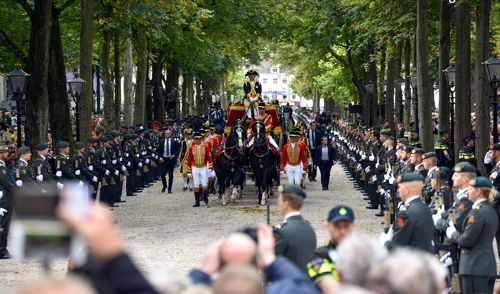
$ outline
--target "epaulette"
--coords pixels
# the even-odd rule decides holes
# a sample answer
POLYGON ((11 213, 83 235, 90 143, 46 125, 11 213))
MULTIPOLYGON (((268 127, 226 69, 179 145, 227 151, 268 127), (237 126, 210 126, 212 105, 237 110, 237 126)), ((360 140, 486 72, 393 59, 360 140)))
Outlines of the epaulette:
POLYGON ((463 198, 468 198, 468 193, 467 192, 465 193, 460 197, 463 198))
POLYGON ((479 204, 473 209, 480 209, 481 204, 479 204))
POLYGON ((277 229, 281 229, 285 224, 286 226, 287 220, 284 220, 282 224, 281 225, 277 225, 276 227, 277 229))

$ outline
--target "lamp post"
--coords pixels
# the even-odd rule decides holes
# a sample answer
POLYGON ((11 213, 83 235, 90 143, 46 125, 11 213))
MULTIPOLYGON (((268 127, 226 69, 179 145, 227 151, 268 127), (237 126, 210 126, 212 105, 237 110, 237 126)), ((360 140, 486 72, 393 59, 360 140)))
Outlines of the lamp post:
POLYGON ((148 128, 151 128, 151 108, 153 95, 153 91, 154 87, 151 84, 149 80, 148 79, 146 86, 146 96, 147 94, 146 104, 148 117, 147 118, 147 124, 148 128))
POLYGON ((453 62, 450 67, 449 67, 443 71, 445 75, 450 93, 450 113, 451 117, 450 126, 451 140, 451 144, 450 149, 453 150, 455 141, 454 126, 454 106, 455 78, 455 63, 453 62))
POLYGON ((380 107, 380 111, 379 112, 381 116, 385 119, 385 108, 386 100, 387 86, 387 82, 385 79, 381 84, 381 90, 383 95, 380 107))
POLYGON ((415 113, 416 114, 415 117, 416 129, 418 132, 419 128, 418 108, 418 83, 417 70, 415 67, 411 75, 410 76, 410 85, 413 91, 414 97, 413 95, 414 102, 414 106, 416 110, 415 113))
POLYGON ((403 95, 405 84, 405 79, 401 77, 395 81, 396 85, 396 88, 398 95, 400 103, 400 114, 399 121, 403 123, 404 107, 403 95))
POLYGON ((22 144, 21 131, 22 127, 21 116, 22 109, 21 104, 23 102, 23 98, 25 91, 27 80, 30 75, 20 69, 21 65, 16 63, 16 69, 9 73, 7 76, 16 101, 17 123, 17 139, 18 149, 22 144))
MULTIPOLYGON (((366 87, 366 90, 369 96, 369 99, 370 111, 373 107, 373 100, 374 90, 374 86, 371 81, 370 81, 368 85, 364 86, 366 87)), ((373 126, 373 117, 374 116, 370 115, 370 127, 373 126)))
POLYGON ((486 61, 482 63, 485 67, 485 68, 490 86, 493 91, 492 95, 490 95, 490 99, 493 105, 493 142, 497 144, 499 140, 498 135, 498 128, 497 124, 498 114, 498 89, 500 85, 500 58, 498 58, 498 53, 494 51, 493 57, 486 61))
POLYGON ((85 81, 79 77, 79 72, 75 71, 73 79, 67 81, 68 84, 70 89, 71 95, 72 98, 75 103, 75 107, 76 129, 76 137, 77 141, 80 141, 79 118, 80 113, 79 111, 80 109, 79 104, 85 81))

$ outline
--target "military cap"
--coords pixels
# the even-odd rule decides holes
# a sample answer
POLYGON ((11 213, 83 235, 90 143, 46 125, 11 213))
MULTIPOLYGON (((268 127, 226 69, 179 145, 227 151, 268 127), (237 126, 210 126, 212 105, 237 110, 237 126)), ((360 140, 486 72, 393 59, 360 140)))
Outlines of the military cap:
POLYGON ((382 134, 381 135, 389 136, 393 134, 392 133, 388 131, 384 131, 380 133, 382 134))
POLYGON ((9 151, 9 149, 5 146, 0 146, 0 153, 4 153, 9 151))
POLYGON ((453 168, 453 172, 458 173, 477 173, 477 169, 471 164, 467 162, 460 162, 462 163, 459 163, 453 168))
POLYGON ((395 140, 394 137, 387 137, 386 140, 390 140, 394 141, 395 140))
POLYGON ((134 126, 129 126, 131 127, 127 127, 130 129, 134 129, 134 126))
POLYGON ((498 143, 494 143, 496 144, 490 144, 488 148, 490 150, 500 150, 500 144, 498 143))
POLYGON ((114 137, 110 135, 106 135, 108 136, 104 136, 109 140, 107 141, 114 141, 114 137))
POLYGON ((153 130, 151 129, 147 129, 147 132, 151 133, 153 130))
POLYGON ((407 138, 401 138, 397 140, 397 143, 401 143, 402 144, 407 145, 409 142, 407 138))
POLYGON ((135 134, 130 134, 132 140, 133 139, 137 139, 139 136, 138 135, 134 133, 135 134))
POLYGON ((412 120, 409 124, 409 126, 414 126, 415 124, 414 120, 413 122, 412 120))
POLYGON ((379 126, 374 126, 373 129, 377 131, 380 131, 381 129, 381 127, 379 126))
POLYGON ((216 128, 215 125, 216 124, 211 123, 209 127, 210 129, 211 130, 212 130, 216 128))
POLYGON ((122 134, 120 132, 116 131, 112 131, 111 134, 113 137, 118 137, 122 134))
POLYGON ((147 130, 143 133, 145 133, 145 135, 149 135, 150 133, 151 132, 147 130))
POLYGON ((439 131, 439 134, 442 135, 449 133, 449 131, 445 129, 443 129, 439 131))
POLYGON ((128 129, 128 127, 126 126, 122 126, 121 129, 128 129))
POLYGON ((358 126, 354 123, 351 123, 350 126, 354 127, 358 126))
POLYGON ((440 167, 436 167, 433 172, 432 171, 431 178, 433 178, 447 179, 451 176, 451 172, 449 168, 444 166, 440 167))
POLYGON ((408 131, 411 133, 417 133, 419 132, 415 129, 413 129, 408 131))
POLYGON ((204 135, 205 133, 205 129, 204 128, 200 128, 199 131, 200 134, 204 135))
POLYGON ((467 135, 462 138, 463 143, 466 143, 470 141, 470 140, 477 139, 471 135, 467 135))
POLYGON ((143 128, 141 128, 136 131, 139 133, 145 132, 145 129, 143 128))
POLYGON ((200 132, 196 132, 194 136, 194 139, 201 139, 203 137, 201 133, 200 132))
POLYGON ((397 178, 397 182, 398 184, 401 183, 417 181, 424 181, 424 178, 418 173, 406 173, 399 175, 397 178))
POLYGON ((259 73, 255 70, 248 70, 245 75, 246 76, 251 75, 249 74, 254 74, 258 76, 259 76, 259 73))
POLYGON ((353 210, 346 206, 337 206, 330 211, 328 217, 328 222, 334 223, 340 220, 346 220, 352 223, 354 220, 354 215, 353 210))
POLYGON ((88 139, 88 142, 91 143, 98 143, 98 139, 93 137, 92 137, 88 139))
POLYGON ((69 146, 69 143, 65 141, 60 141, 57 143, 57 147, 60 148, 65 148, 69 146))
POLYGON ((76 142, 74 146, 76 148, 74 149, 79 149, 84 148, 84 143, 80 142, 76 142))
POLYGON ((102 142, 108 142, 109 141, 107 137, 99 137, 99 141, 102 142))
POLYGON ((473 187, 477 187, 492 188, 493 186, 492 182, 487 178, 485 177, 479 176, 481 177, 476 177, 472 179, 469 181, 469 185, 473 187))
POLYGON ((375 130, 373 131, 373 135, 378 135, 379 137, 380 133, 380 132, 375 130))
POLYGON ((388 119, 384 119, 383 122, 383 123, 390 122, 388 119))
POLYGON ((23 146, 17 149, 17 153, 20 155, 25 154, 29 152, 30 152, 30 148, 27 146, 23 146))
POLYGON ((155 134, 158 134, 160 132, 157 130, 153 130, 154 135, 155 134))
POLYGON ((398 122, 397 125, 403 125, 403 123, 402 122, 398 122))
POLYGON ((422 157, 422 159, 426 159, 434 157, 438 158, 437 157, 436 153, 432 152, 429 152, 425 153, 422 157))
POLYGON ((410 152, 415 149, 414 148, 414 147, 410 145, 405 145, 402 149, 403 151, 410 152))
POLYGON ((136 126, 141 126, 142 128, 142 123, 139 123, 134 126, 138 127, 136 126))
POLYGON ((306 193, 303 189, 298 186, 294 185, 280 185, 278 189, 280 193, 285 193, 294 194, 306 198, 306 193))
POLYGON ((299 135, 298 131, 294 131, 296 130, 292 131, 289 135, 289 137, 299 137, 299 135))
POLYGON ((191 129, 186 129, 185 132, 186 135, 188 135, 192 134, 193 130, 191 129))
POLYGON ((37 144, 35 147, 35 149, 39 151, 44 150, 48 148, 48 145, 44 143, 39 143, 41 144, 37 144))
POLYGON ((258 108, 265 108, 266 106, 267 105, 263 102, 261 102, 258 104, 258 108))
POLYGON ((398 145, 394 148, 397 150, 402 150, 402 147, 404 146, 398 145))
POLYGON ((425 150, 421 148, 416 148, 410 152, 413 154, 425 154, 425 150))
POLYGON ((124 140, 130 140, 131 138, 130 134, 125 134, 123 137, 124 140))

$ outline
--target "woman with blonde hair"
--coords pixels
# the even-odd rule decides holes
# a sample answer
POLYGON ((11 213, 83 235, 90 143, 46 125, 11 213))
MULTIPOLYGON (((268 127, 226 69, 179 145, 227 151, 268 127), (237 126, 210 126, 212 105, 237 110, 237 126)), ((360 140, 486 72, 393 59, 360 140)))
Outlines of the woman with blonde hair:
POLYGON ((462 293, 466 294, 471 293, 493 293, 496 274, 496 265, 492 242, 498 226, 498 220, 497 213, 489 203, 499 194, 493 186, 491 182, 485 177, 475 177, 469 181, 470 187, 468 191, 469 198, 473 203, 472 208, 465 219, 462 228, 462 232, 457 231, 451 220, 445 234, 453 241, 460 246, 460 259, 459 272, 461 279, 462 293))

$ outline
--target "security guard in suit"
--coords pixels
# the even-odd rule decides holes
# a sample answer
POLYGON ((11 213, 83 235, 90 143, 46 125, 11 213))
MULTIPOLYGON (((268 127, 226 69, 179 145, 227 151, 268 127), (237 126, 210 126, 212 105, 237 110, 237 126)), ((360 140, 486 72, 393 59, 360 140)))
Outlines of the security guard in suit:
POLYGON ((286 185, 278 187, 280 194, 278 200, 281 215, 285 217, 282 224, 275 227, 274 231, 274 235, 276 239, 275 248, 276 255, 283 255, 299 267, 303 272, 307 274, 307 267, 308 259, 316 248, 316 236, 314 230, 310 224, 302 218, 300 212, 303 202, 306 197, 305 191, 300 187, 293 185, 286 185))
POLYGON ((13 194, 17 190, 8 168, 5 164, 9 156, 9 149, 4 146, 0 146, 0 192, 3 197, 0 200, 0 259, 8 259, 12 258, 7 249, 7 243, 10 224, 12 218, 13 212, 13 194))
POLYGON ((55 181, 51 166, 49 163, 49 152, 48 145, 44 143, 36 144, 35 148, 39 156, 34 160, 34 170, 36 181, 40 184, 42 188, 46 188, 50 187, 52 188, 56 186, 56 181, 55 181))
POLYGON ((37 190, 41 190, 37 183, 36 183, 34 175, 32 170, 28 164, 28 162, 31 158, 31 154, 29 146, 23 146, 18 148, 17 153, 19 159, 16 166, 16 184, 20 189, 37 190))
POLYGON ((459 272, 461 279, 462 293, 466 294, 479 293, 493 293, 495 279, 497 272, 495 258, 492 245, 493 239, 499 223, 498 216, 498 212, 490 205, 489 200, 498 197, 498 192, 493 188, 493 184, 486 177, 477 177, 470 180, 470 188, 468 192, 470 200, 474 203, 464 222, 464 226, 462 231, 457 231, 454 224, 450 221, 450 225, 446 230, 447 237, 460 246, 460 261, 459 272))
POLYGON ((399 212, 397 213, 393 227, 393 233, 390 229, 387 233, 382 233, 380 239, 381 243, 391 250, 397 246, 407 246, 433 253, 433 248, 432 243, 434 227, 431 211, 420 199, 420 194, 422 189, 423 177, 416 173, 406 173, 397 177, 398 191, 402 201, 404 201, 404 207, 400 208, 399 212))
POLYGON ((475 157, 474 151, 475 137, 474 137, 470 135, 467 135, 462 138, 462 141, 464 145, 459 151, 459 161, 462 162, 467 162, 471 164, 475 167, 477 168, 477 160, 475 157))

